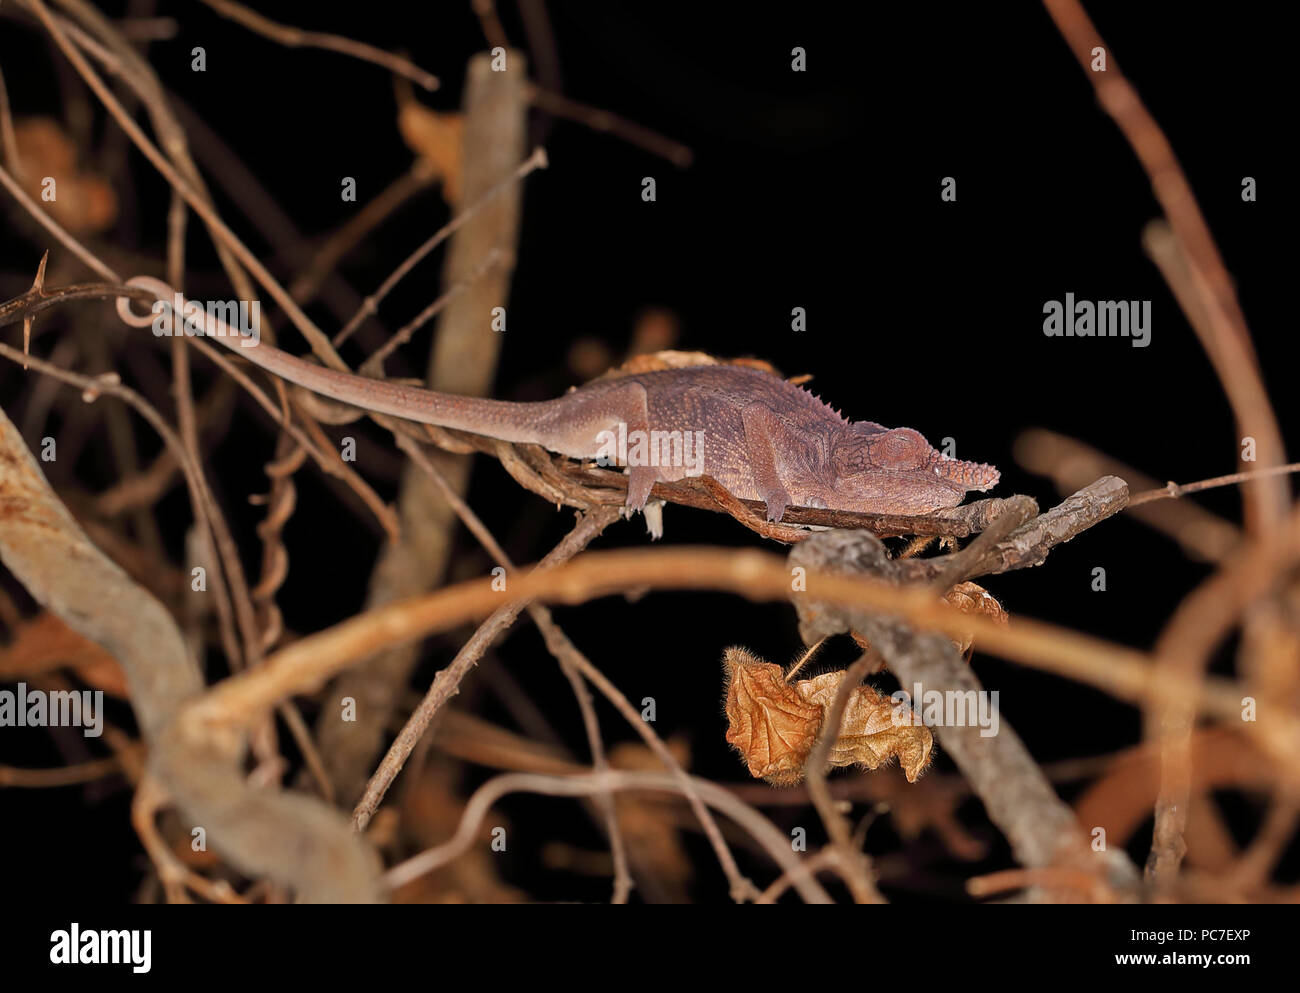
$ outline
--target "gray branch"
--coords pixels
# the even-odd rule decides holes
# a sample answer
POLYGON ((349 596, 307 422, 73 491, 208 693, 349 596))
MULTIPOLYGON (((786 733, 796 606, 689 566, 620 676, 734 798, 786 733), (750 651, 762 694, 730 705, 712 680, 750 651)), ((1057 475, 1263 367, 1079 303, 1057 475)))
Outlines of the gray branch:
MULTIPOLYGON (((1111 886, 1129 891, 1138 884, 1137 871, 1122 850, 1095 853, 1069 806, 1060 799, 1014 729, 1002 717, 995 735, 984 737, 979 726, 938 726, 931 729, 983 802, 993 823, 1006 835, 1018 862, 1029 868, 1063 864, 1100 867, 1111 886)), ((1066 500, 1060 506, 1022 525, 1005 538, 977 551, 978 562, 961 563, 961 553, 929 560, 891 560, 882 542, 868 532, 839 530, 819 534, 793 548, 788 561, 807 570, 866 575, 892 583, 931 582, 941 575, 950 580, 954 559, 962 564, 958 574, 996 572, 1040 563, 1051 548, 1123 507, 1128 488, 1114 477, 1105 477, 1066 500)), ((811 644, 826 636, 854 629, 882 654, 906 691, 977 694, 985 691, 951 639, 940 633, 918 632, 902 622, 865 609, 835 606, 815 600, 815 588, 793 596, 804 642, 811 644)))

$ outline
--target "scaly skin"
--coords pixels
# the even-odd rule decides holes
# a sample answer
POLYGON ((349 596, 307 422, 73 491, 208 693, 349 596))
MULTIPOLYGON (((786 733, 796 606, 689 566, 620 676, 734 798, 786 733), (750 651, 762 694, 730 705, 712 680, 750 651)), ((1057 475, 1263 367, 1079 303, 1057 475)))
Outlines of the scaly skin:
MULTIPOLYGON (((690 449, 667 450, 677 464, 643 464, 634 445, 627 447, 630 477, 627 504, 631 510, 643 510, 653 484, 699 474, 712 476, 737 498, 764 501, 769 520, 780 521, 788 505, 883 514, 918 515, 959 504, 968 490, 987 490, 998 482, 999 472, 991 466, 946 458, 911 428, 887 429, 870 421, 852 423, 805 389, 758 369, 731 365, 707 365, 617 376, 592 382, 553 401, 515 403, 440 393, 322 368, 260 342, 252 346, 209 316, 207 333, 269 372, 311 390, 363 409, 518 443, 533 443, 567 456, 589 460, 610 453, 610 433, 627 432, 632 439, 661 431, 703 440, 703 459, 696 462, 690 449)), ((136 277, 128 285, 145 287, 170 304, 174 291, 154 278, 136 277)), ((125 298, 118 299, 118 313, 129 324, 148 327, 154 317, 133 315, 125 298)))

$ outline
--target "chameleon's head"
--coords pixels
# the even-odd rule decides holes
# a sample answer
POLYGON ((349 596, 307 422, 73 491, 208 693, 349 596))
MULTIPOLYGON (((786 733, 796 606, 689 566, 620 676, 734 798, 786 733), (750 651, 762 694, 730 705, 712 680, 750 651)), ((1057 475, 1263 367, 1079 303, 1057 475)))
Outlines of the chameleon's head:
POLYGON ((835 488, 836 507, 860 512, 918 515, 957 505, 969 490, 987 490, 998 482, 1001 473, 992 466, 953 459, 934 449, 920 433, 908 428, 886 429, 869 421, 849 426, 833 450, 832 457, 837 477, 835 488))

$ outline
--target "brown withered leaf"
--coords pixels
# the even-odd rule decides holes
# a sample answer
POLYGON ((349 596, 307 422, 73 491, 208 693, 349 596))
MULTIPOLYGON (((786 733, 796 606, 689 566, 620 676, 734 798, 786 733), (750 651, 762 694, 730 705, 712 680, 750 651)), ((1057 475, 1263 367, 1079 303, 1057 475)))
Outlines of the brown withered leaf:
MULTIPOLYGON (((1009 616, 996 598, 981 586, 972 582, 962 582, 951 588, 943 598, 948 604, 963 613, 982 616, 1004 626, 1009 623, 1009 616)), ((974 642, 973 635, 967 633, 959 640, 953 642, 959 652, 964 655, 970 651, 974 642)), ((865 653, 872 650, 868 641, 858 631, 850 631, 851 636, 865 653)), ((885 667, 884 660, 880 658, 877 665, 869 671, 876 672, 885 667)))
POLYGON ((443 196, 449 206, 455 207, 460 204, 462 173, 462 154, 464 119, 460 114, 436 112, 409 98, 401 103, 397 120, 399 132, 409 148, 431 165, 437 176, 441 178, 443 196))
POLYGON ((33 117, 15 121, 14 140, 20 155, 22 180, 27 192, 63 226, 78 235, 99 233, 110 227, 116 220, 118 213, 118 198, 112 187, 103 177, 80 167, 77 147, 58 121, 47 117, 33 117), (55 183, 51 190, 47 184, 50 179, 55 183))
MULTIPOLYGON (((920 773, 928 764, 932 747, 932 734, 920 723, 895 724, 896 706, 902 716, 904 708, 870 686, 860 685, 850 694, 839 736, 831 746, 830 767, 858 764, 873 770, 897 757, 910 783, 915 782, 920 773)), ((805 700, 819 704, 828 711, 846 672, 841 670, 797 682, 794 687, 805 700)), ((909 708, 905 717, 912 718, 909 708)))
MULTIPOLYGON (((392 894, 393 903, 496 904, 527 902, 527 895, 503 881, 499 873, 500 862, 490 849, 494 825, 508 825, 498 812, 490 821, 480 824, 475 831, 478 842, 453 861, 398 888, 392 894)), ((417 776, 411 780, 399 801, 401 814, 400 835, 407 844, 420 849, 442 844, 455 834, 464 812, 465 802, 458 792, 460 771, 455 763, 441 756, 430 756, 417 776)))
MULTIPOLYGON (((665 808, 660 797, 625 792, 616 794, 614 799, 620 828, 630 856, 641 870, 653 876, 657 885, 671 900, 685 900, 692 873, 692 864, 672 817, 671 808, 665 808)), ((607 754, 610 768, 621 770, 657 772, 664 768, 663 761, 641 742, 623 742, 612 746, 607 754)), ((690 748, 683 739, 675 737, 665 743, 682 769, 690 769, 690 748)))
POLYGON ((601 379, 616 378, 653 371, 713 365, 734 365, 779 375, 771 364, 761 359, 743 357, 728 359, 719 358, 704 352, 667 349, 633 355, 619 365, 609 369, 596 378, 601 379))
MULTIPOLYGON (((803 780, 804 766, 822 728, 828 710, 846 673, 842 670, 790 683, 779 666, 766 662, 742 647, 731 647, 723 655, 728 681, 726 707, 729 726, 725 739, 741 753, 752 775, 775 785, 793 785, 803 780)), ((869 686, 857 686, 850 695, 839 736, 832 745, 827 768, 857 764, 873 770, 897 758, 909 782, 915 782, 929 762, 933 743, 930 731, 920 723, 894 722, 895 702, 869 686)))
MULTIPOLYGON (((963 582, 956 585, 945 594, 944 599, 949 605, 964 613, 981 616, 1004 626, 1008 624, 1008 615, 997 599, 976 583, 970 582, 963 582)), ((973 646, 973 635, 966 634, 957 644, 959 651, 964 654, 973 646)))
POLYGON ((726 713, 729 723, 726 740, 737 749, 747 762, 751 775, 777 785, 797 783, 802 777, 804 765, 824 718, 824 706, 805 701, 791 685, 786 683, 781 667, 763 661, 739 646, 725 650, 724 659, 728 679, 726 713))

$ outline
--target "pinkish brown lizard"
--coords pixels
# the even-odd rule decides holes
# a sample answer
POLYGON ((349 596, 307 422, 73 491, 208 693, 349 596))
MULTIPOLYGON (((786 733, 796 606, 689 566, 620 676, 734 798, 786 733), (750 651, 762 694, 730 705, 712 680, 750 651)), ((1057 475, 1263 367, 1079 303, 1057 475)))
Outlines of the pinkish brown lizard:
MULTIPOLYGON (((511 442, 535 444, 569 457, 626 466, 629 478, 626 506, 631 511, 643 510, 655 482, 709 475, 738 499, 763 501, 770 521, 780 522, 788 505, 878 514, 921 515, 959 504, 969 490, 987 490, 998 482, 999 472, 991 466, 952 459, 933 448, 919 432, 908 428, 887 429, 873 422, 851 422, 806 390, 771 373, 736 365, 704 365, 631 374, 593 381, 558 398, 539 402, 512 402, 446 394, 321 367, 239 333, 207 313, 202 330, 267 371, 307 389, 358 408, 511 442)), ((135 277, 127 285, 145 288, 170 306, 176 295, 164 282, 148 277, 135 277)), ((118 314, 132 326, 149 326, 155 318, 132 313, 127 298, 118 298, 118 314)))

